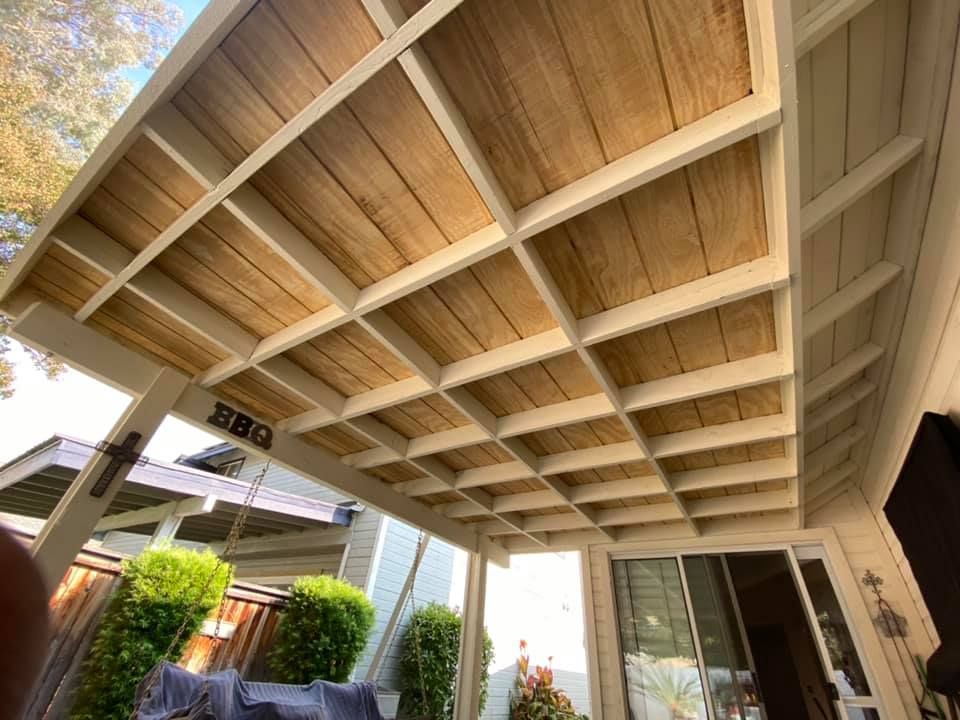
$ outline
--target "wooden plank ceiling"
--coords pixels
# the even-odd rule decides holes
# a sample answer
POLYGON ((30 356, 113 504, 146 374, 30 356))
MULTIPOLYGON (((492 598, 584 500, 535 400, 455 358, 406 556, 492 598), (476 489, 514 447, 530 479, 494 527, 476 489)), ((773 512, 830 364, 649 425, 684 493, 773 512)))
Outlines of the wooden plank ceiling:
MULTIPOLYGON (((788 121, 766 131, 756 89, 759 45, 773 42, 754 27, 752 2, 683 0, 467 0, 361 84, 349 78, 421 2, 260 0, 174 95, 147 118, 123 155, 89 191, 19 286, 17 296, 54 302, 105 335, 186 373, 231 403, 341 457, 404 493, 517 549, 563 544, 565 538, 625 539, 663 528, 694 534, 746 527, 751 519, 800 523, 802 449, 806 440, 808 478, 820 495, 857 471, 849 453, 866 429, 862 406, 878 387, 869 369, 884 353, 876 339, 874 295, 896 279, 899 267, 883 260, 893 172, 917 152, 920 142, 898 137, 907 0, 878 0, 803 56, 798 68, 800 167, 788 167, 805 205, 795 230, 777 228, 776 161, 774 132, 791 141, 788 121), (756 113, 748 132, 708 139, 727 113, 732 119, 756 113), (805 366, 809 431, 798 438, 797 400, 805 366), (802 289, 803 329, 787 323, 795 283, 802 289), (892 159, 854 186, 857 170, 885 151, 892 159), (634 166, 650 177, 612 185, 605 179, 634 166), (785 258, 803 234, 801 275, 785 258), (325 102, 337 90, 315 123, 300 114, 325 102), (243 181, 218 195, 225 178, 243 181)), ((792 0, 798 36, 830 3, 792 0)))

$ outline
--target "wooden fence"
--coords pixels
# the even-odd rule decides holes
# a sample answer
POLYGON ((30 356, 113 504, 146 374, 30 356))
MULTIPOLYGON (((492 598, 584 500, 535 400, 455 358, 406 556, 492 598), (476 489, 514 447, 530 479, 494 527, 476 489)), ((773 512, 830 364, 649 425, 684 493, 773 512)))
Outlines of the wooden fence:
MULTIPOLYGON (((86 658, 110 596, 120 581, 120 555, 87 548, 67 573, 50 602, 53 637, 44 670, 38 682, 36 694, 24 716, 25 720, 60 720, 67 717, 71 697, 80 677, 83 662, 86 658)), ((286 603, 287 593, 259 586, 237 582, 229 589, 224 621, 236 624, 233 636, 222 641, 198 634, 190 641, 179 664, 192 671, 202 672, 234 667, 247 679, 264 679, 265 662, 279 619, 279 612, 286 603)))

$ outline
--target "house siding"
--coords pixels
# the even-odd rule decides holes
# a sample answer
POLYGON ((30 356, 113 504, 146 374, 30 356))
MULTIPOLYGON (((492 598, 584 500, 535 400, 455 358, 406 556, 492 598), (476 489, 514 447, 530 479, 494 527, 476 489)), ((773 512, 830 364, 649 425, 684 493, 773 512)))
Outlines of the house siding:
MULTIPOLYGON (((343 576, 349 583, 366 590, 367 582, 378 531, 385 516, 371 508, 366 508, 355 517, 353 524, 353 533, 343 576)), ((343 503, 352 500, 331 489, 308 480, 277 465, 271 465, 263 478, 263 485, 271 489, 334 504, 343 503)), ((265 463, 258 458, 247 457, 237 480, 245 482, 252 482, 262 470, 265 463)), ((217 457, 217 463, 224 462, 243 456, 240 451, 234 451, 217 457)), ((336 573, 339 568, 334 568, 331 572, 336 573)))
MULTIPOLYGON (((383 551, 376 560, 375 578, 369 594, 376 608, 376 622, 372 636, 354 674, 355 679, 363 679, 383 635, 415 557, 419 530, 392 518, 386 521, 383 551)), ((424 555, 414 583, 413 594, 417 608, 433 601, 447 605, 450 593, 453 564, 453 547, 439 540, 432 539, 424 555)), ((412 609, 408 602, 393 639, 383 658, 376 680, 381 688, 394 690, 399 689, 399 659, 402 652, 404 636, 412 609)))

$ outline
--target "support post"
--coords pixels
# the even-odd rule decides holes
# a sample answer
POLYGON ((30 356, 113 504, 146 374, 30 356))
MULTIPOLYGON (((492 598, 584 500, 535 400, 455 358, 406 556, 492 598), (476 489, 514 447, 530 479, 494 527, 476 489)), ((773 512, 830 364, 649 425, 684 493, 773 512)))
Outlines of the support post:
POLYGON ((478 720, 480 713, 479 709, 484 629, 484 617, 487 571, 487 555, 485 549, 479 552, 471 554, 468 567, 464 609, 454 709, 454 720, 478 720))
MULTIPOLYGON (((39 566, 49 590, 53 592, 86 542, 127 477, 132 464, 104 452, 94 454, 63 496, 32 544, 31 553, 39 566)), ((139 433, 140 437, 130 449, 141 452, 187 385, 188 379, 172 369, 164 368, 158 374, 143 396, 133 401, 111 431, 106 441, 119 447, 131 433, 139 433)))
POLYGON ((178 515, 173 510, 162 519, 157 525, 149 542, 150 546, 166 539, 172 541, 176 535, 184 518, 182 515, 178 515))
POLYGON ((390 618, 367 671, 365 679, 368 682, 375 682, 384 656, 391 643, 406 606, 407 600, 413 588, 417 573, 428 546, 431 538, 430 534, 424 534, 407 576, 399 594, 390 618))

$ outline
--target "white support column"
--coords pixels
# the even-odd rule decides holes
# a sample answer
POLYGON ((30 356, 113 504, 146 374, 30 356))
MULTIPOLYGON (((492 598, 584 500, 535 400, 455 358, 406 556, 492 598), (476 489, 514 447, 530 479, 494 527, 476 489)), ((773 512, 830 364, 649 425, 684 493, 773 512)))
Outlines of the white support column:
MULTIPOLYGON (((99 497, 91 496, 92 491, 114 459, 110 454, 96 453, 73 482, 50 516, 31 547, 31 552, 38 564, 50 590, 55 589, 123 484, 131 467, 129 463, 121 464, 111 481, 99 497)), ((186 377, 169 368, 162 368, 141 399, 132 401, 127 411, 115 425, 106 440, 119 446, 131 431, 140 433, 141 437, 133 450, 140 453, 149 442, 157 428, 177 401, 188 382, 186 377)))
POLYGON ((454 720, 478 720, 484 629, 484 617, 487 571, 487 554, 482 548, 481 552, 470 555, 468 567, 456 689, 455 693, 454 720))
POLYGON ((173 512, 171 512, 158 523, 149 543, 151 545, 166 540, 172 541, 175 537, 185 516, 178 515, 173 512))
POLYGON ((424 534, 423 538, 419 545, 408 574, 402 587, 389 620, 366 673, 365 682, 375 682, 384 656, 392 641, 398 625, 406 607, 408 598, 413 588, 417 573, 432 537, 428 534, 424 534))

